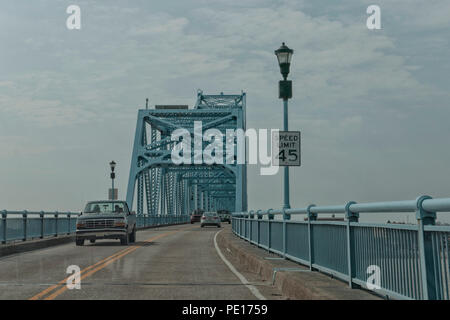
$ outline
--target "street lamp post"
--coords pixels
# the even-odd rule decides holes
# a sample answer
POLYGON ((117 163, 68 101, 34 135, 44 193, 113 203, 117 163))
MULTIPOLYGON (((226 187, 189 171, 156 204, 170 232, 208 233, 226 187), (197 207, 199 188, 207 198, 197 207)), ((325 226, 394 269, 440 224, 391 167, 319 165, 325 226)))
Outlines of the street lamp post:
MULTIPOLYGON (((286 79, 290 70, 290 64, 292 56, 294 51, 286 46, 284 41, 279 49, 275 50, 275 54, 277 57, 283 79, 279 81, 279 98, 283 99, 284 115, 284 131, 288 131, 288 99, 292 97, 292 81, 286 79)), ((284 170, 284 200, 283 209, 290 209, 289 188, 289 167, 285 165, 284 170)))
POLYGON ((111 197, 112 199, 110 200, 115 200, 114 197, 114 185, 115 173, 114 171, 116 164, 114 161, 111 161, 110 164, 111 171, 110 175, 112 182, 112 188, 111 197))

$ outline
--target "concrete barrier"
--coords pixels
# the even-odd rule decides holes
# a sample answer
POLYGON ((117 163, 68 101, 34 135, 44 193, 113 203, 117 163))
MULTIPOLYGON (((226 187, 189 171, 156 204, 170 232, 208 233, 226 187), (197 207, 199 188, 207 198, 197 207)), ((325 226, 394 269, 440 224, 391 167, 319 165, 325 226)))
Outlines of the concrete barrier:
POLYGON ((21 242, 20 241, 12 242, 6 244, 0 245, 0 257, 1 257, 17 253, 25 252, 40 249, 58 245, 66 244, 74 241, 75 235, 64 235, 56 237, 50 237, 42 239, 29 240, 21 242))

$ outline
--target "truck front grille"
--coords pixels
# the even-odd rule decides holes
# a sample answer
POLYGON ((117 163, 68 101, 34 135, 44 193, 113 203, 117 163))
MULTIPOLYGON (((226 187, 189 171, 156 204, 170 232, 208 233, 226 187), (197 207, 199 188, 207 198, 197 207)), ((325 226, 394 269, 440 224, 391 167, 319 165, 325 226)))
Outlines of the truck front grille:
POLYGON ((114 226, 114 220, 112 219, 93 219, 91 220, 87 220, 85 224, 85 228, 90 229, 96 229, 109 228, 113 228, 114 226))

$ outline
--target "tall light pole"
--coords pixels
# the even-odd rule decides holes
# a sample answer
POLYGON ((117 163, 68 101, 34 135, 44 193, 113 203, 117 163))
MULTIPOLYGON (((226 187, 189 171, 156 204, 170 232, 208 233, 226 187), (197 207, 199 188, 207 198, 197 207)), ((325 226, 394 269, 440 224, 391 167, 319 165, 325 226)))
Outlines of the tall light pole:
MULTIPOLYGON (((288 131, 288 99, 292 97, 292 81, 286 79, 290 70, 290 64, 292 56, 294 51, 286 46, 284 42, 283 42, 281 47, 275 51, 278 61, 280 67, 280 71, 282 75, 284 80, 279 80, 279 98, 283 99, 284 113, 284 131, 288 131)), ((283 209, 290 209, 289 190, 289 167, 285 165, 284 170, 284 200, 283 209)))
POLYGON ((114 197, 115 194, 114 189, 114 185, 115 173, 114 171, 116 164, 114 161, 109 162, 111 170, 110 176, 112 181, 112 185, 111 200, 115 200, 114 197))

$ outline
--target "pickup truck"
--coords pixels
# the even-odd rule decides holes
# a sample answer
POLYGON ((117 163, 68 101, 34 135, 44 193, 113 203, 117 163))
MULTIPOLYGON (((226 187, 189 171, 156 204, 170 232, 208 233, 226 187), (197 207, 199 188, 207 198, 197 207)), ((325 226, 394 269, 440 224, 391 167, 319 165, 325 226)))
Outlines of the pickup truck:
POLYGON ((86 239, 93 243, 98 239, 120 239, 121 244, 125 246, 136 241, 136 216, 134 212, 130 212, 126 202, 124 201, 117 201, 108 200, 104 201, 94 201, 88 202, 84 210, 77 219, 76 224, 76 246, 83 246, 86 239))

